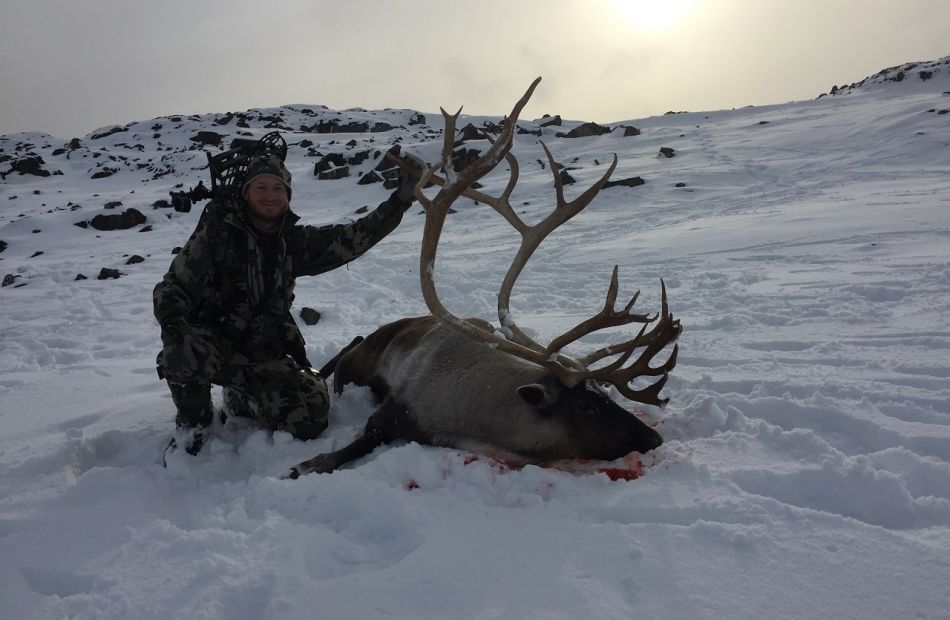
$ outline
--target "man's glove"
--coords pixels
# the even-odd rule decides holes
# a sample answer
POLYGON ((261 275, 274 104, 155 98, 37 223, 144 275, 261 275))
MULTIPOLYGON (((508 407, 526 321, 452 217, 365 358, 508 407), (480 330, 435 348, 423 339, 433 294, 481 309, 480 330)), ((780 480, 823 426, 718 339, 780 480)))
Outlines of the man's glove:
POLYGON ((198 339, 193 336, 189 327, 184 321, 179 320, 163 323, 161 336, 164 347, 165 371, 166 375, 178 375, 191 376, 205 364, 209 356, 208 350, 198 339))

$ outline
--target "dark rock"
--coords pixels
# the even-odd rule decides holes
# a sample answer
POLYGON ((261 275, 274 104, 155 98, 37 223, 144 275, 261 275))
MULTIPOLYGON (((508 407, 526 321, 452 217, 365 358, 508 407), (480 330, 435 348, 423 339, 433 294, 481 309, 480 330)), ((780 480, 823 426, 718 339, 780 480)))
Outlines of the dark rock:
POLYGON ((576 127, 565 134, 558 133, 557 137, 574 138, 596 136, 602 135, 610 132, 612 130, 609 127, 600 125, 593 122, 588 122, 576 127))
POLYGON ((674 186, 678 188, 681 188, 686 187, 686 183, 680 182, 679 182, 674 185, 674 186))
POLYGON ((223 139, 226 136, 210 131, 200 131, 190 138, 190 141, 205 145, 220 147, 223 139))
POLYGON ((470 165, 480 157, 480 151, 473 149, 468 149, 462 148, 452 152, 452 160, 453 166, 456 171, 461 171, 470 165))
POLYGON ((2 253, 8 246, 6 242, 1 240, 0 241, 0 253, 2 253))
POLYGON ((336 180, 348 177, 350 174, 350 170, 348 166, 342 166, 317 174, 319 180, 336 180))
POLYGON ((16 172, 22 175, 26 174, 43 177, 48 177, 51 173, 43 168, 44 160, 39 155, 29 154, 17 159, 12 162, 10 171, 7 173, 16 172))
POLYGON ((97 277, 98 280, 114 279, 118 279, 123 274, 119 271, 115 269, 106 268, 102 268, 99 273, 97 277))
POLYGON ((423 114, 416 112, 411 115, 408 123, 411 127, 413 125, 426 124, 426 118, 423 114))
POLYGON ((317 310, 307 307, 301 308, 300 315, 301 319, 309 326, 316 325, 319 321, 322 315, 317 310))
POLYGON ((109 209, 114 209, 114 208, 122 206, 122 202, 120 201, 110 201, 104 204, 104 208, 109 209))
POLYGON ((484 136, 481 130, 470 123, 469 123, 458 132, 460 135, 456 138, 455 143, 457 145, 469 140, 480 140, 484 138, 484 136))
POLYGON ((347 164, 353 166, 358 166, 370 158, 371 150, 366 150, 357 152, 350 156, 346 161, 347 164))
POLYGON ((119 170, 116 168, 104 166, 90 176, 92 179, 96 179, 109 177, 115 174, 119 170))
POLYGON ((171 203, 167 200, 163 199, 159 199, 161 200, 155 201, 152 205, 153 209, 163 209, 172 207, 171 203))
POLYGON ((364 214, 368 212, 369 211, 369 207, 364 205, 356 210, 355 213, 358 214, 364 214))
POLYGON ((334 119, 329 121, 321 121, 314 125, 308 128, 304 127, 303 130, 314 133, 364 133, 370 130, 368 123, 353 122, 345 124, 341 124, 338 120, 334 119))
POLYGON ((613 181, 607 181, 603 187, 604 189, 617 186, 630 187, 636 187, 645 184, 644 178, 637 176, 613 181))
POLYGON ((675 156, 675 149, 668 147, 660 147, 659 154, 667 158, 671 158, 675 156))
POLYGON ((20 275, 16 274, 6 274, 3 278, 2 283, 0 283, 0 286, 5 287, 12 285, 17 279, 21 277, 20 275))
POLYGON ((360 185, 365 185, 375 183, 379 183, 383 181, 383 178, 375 171, 371 170, 365 174, 361 177, 357 184, 360 185))
POLYGON ((389 149, 386 154, 376 166, 373 170, 379 171, 383 171, 395 168, 396 165, 389 156, 390 154, 398 157, 401 153, 401 149, 400 145, 396 144, 389 149))
POLYGON ((141 263, 145 261, 145 258, 136 254, 129 257, 125 264, 129 265, 141 263))
POLYGON ((73 279, 76 281, 79 281, 89 279, 84 274, 80 273, 76 275, 77 276, 73 279))
POLYGON ((562 185, 568 185, 576 183, 576 180, 568 173, 566 169, 561 169, 559 172, 559 177, 562 185))
POLYGON ((116 126, 102 132, 91 135, 90 138, 92 140, 97 140, 117 133, 130 131, 128 127, 122 127, 116 126))
POLYGON ((323 156, 315 165, 314 170, 315 175, 329 171, 335 167, 341 167, 346 165, 347 161, 345 156, 339 153, 332 153, 323 156))
POLYGON ((623 126, 624 130, 623 137, 629 137, 641 135, 641 131, 637 128, 632 126, 623 126))
POLYGON ((562 126, 562 120, 560 115, 551 116, 546 114, 543 118, 548 119, 539 123, 539 127, 562 126))
POLYGON ((42 255, 45 253, 42 251, 35 251, 30 257, 30 258, 34 258, 42 255))
POLYGON ((101 214, 94 216, 88 224, 97 230, 103 231, 120 230, 129 229, 145 223, 147 218, 141 212, 134 208, 130 208, 120 214, 108 215, 101 214))
POLYGON ((153 229, 152 225, 147 225, 143 227, 137 232, 143 233, 146 232, 151 232, 153 229))

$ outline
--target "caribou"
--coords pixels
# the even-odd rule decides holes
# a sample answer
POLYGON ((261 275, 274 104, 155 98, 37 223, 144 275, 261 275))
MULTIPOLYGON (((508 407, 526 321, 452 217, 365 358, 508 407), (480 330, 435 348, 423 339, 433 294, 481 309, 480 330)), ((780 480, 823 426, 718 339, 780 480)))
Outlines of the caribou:
POLYGON ((399 319, 356 341, 339 355, 332 370, 334 391, 340 395, 345 385, 369 386, 378 403, 361 434, 348 445, 297 464, 284 477, 331 472, 387 443, 400 440, 464 450, 518 464, 539 463, 568 459, 614 460, 633 452, 645 453, 663 444, 659 432, 611 399, 610 386, 626 399, 661 407, 668 401, 659 395, 676 361, 681 324, 669 311, 665 286, 661 280, 661 309, 655 315, 632 312, 639 291, 621 308, 617 309, 618 269, 615 265, 602 310, 543 345, 517 326, 509 310, 512 288, 533 252, 550 233, 580 212, 594 199, 618 165, 616 154, 603 176, 571 202, 566 200, 558 168, 548 147, 541 143, 555 181, 556 207, 544 218, 530 227, 513 210, 509 199, 519 177, 519 164, 511 152, 516 120, 542 78, 537 77, 506 118, 500 132, 478 159, 457 172, 452 163, 455 128, 461 109, 453 115, 442 109, 445 125, 441 161, 431 166, 417 157, 393 158, 400 167, 421 173, 414 192, 425 213, 419 271, 423 297, 431 315, 399 319), (435 279, 436 252, 450 206, 462 195, 491 207, 521 234, 521 244, 497 293, 499 328, 479 318, 460 318, 449 311, 438 297, 435 279), (576 358, 563 349, 598 330, 640 324, 636 336, 576 358), (502 194, 493 197, 472 186, 504 161, 509 165, 510 176, 502 194), (652 366, 652 361, 672 344, 667 360, 652 366), (634 388, 633 381, 645 378, 654 382, 634 388), (423 191, 428 187, 439 187, 431 198, 423 191))

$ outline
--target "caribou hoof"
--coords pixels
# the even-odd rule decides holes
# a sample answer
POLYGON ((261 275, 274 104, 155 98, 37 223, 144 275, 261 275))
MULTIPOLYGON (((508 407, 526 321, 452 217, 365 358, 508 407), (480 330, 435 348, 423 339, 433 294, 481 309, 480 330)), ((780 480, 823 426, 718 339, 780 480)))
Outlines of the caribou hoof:
POLYGON ((297 479, 302 476, 314 473, 329 473, 335 470, 337 466, 334 459, 328 454, 323 454, 302 462, 291 468, 292 469, 281 478, 284 479, 297 479))

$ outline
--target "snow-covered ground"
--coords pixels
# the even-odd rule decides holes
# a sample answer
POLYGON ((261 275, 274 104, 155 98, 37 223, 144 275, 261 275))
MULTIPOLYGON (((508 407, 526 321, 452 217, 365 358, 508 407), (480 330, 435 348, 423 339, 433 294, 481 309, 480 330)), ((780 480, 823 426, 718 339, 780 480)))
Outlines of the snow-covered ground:
MULTIPOLYGON (((143 121, 53 155, 70 140, 38 133, 0 136, 0 171, 31 150, 42 157, 51 177, 9 174, 0 184, 0 276, 10 276, 0 295, 0 613, 3 619, 258 618, 683 618, 950 618, 950 93, 950 66, 944 58, 925 82, 914 67, 900 83, 880 77, 832 97, 740 110, 687 113, 621 122, 643 130, 638 137, 555 138, 581 121, 543 129, 543 139, 579 183, 566 189, 570 198, 599 176, 614 152, 621 160, 614 179, 643 176, 646 185, 605 189, 588 209, 545 241, 515 288, 511 309, 519 323, 545 339, 600 308, 613 263, 620 265, 622 295, 643 289, 638 308, 656 310, 661 276, 667 284, 672 312, 683 321, 679 362, 667 386, 668 408, 646 411, 666 439, 636 480, 612 480, 602 473, 526 467, 517 471, 458 451, 411 444, 384 447, 342 471, 287 481, 277 477, 301 459, 341 446, 359 431, 371 408, 366 390, 350 389, 334 404, 329 431, 309 444, 230 420, 198 457, 175 456, 163 469, 160 456, 173 428, 173 406, 153 367, 160 334, 151 312, 151 291, 200 215, 151 207, 177 185, 206 179, 205 156, 189 139, 201 130, 261 136, 277 121, 291 144, 295 210, 309 223, 340 222, 386 196, 380 185, 355 183, 377 160, 364 161, 346 180, 317 180, 304 138, 322 153, 386 150, 396 139, 424 154, 437 151, 442 118, 427 113, 427 125, 408 125, 412 110, 332 110, 302 105, 248 112, 246 130, 219 114, 143 121), (98 231, 73 224, 134 207, 146 215, 150 230, 98 231), (390 123, 398 128, 378 133, 318 134, 299 129, 333 118, 390 123), (96 279, 101 268, 119 269, 120 279, 96 279), (109 177, 90 178, 105 165, 118 171, 109 177), (659 157, 659 147, 675 148, 675 158, 659 157)), ((303 326, 311 358, 319 365, 349 340, 397 317, 426 313, 417 282, 422 217, 413 208, 397 231, 350 267, 297 282, 297 303, 323 312, 318 326, 303 326)), ((442 299, 457 313, 493 318, 494 294, 517 244, 517 234, 486 206, 461 200, 447 224, 437 275, 442 299)), ((522 134, 514 147, 523 168, 516 196, 528 219, 538 219, 553 202, 552 182, 535 135, 522 134)), ((497 192, 506 177, 501 170, 484 184, 497 192)))

